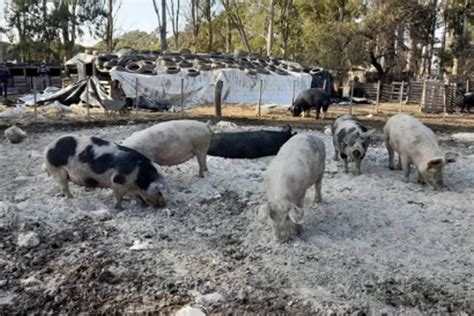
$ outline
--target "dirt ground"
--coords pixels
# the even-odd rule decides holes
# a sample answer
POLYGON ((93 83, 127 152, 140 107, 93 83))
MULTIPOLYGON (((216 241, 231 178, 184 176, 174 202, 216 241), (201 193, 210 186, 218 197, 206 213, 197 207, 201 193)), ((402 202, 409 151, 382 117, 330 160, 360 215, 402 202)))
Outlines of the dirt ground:
MULTIPOLYGON (((460 129, 449 125, 439 125, 442 150, 459 153, 457 161, 446 166, 445 179, 450 191, 437 192, 416 183, 414 177, 409 185, 403 182, 401 171, 388 171, 386 150, 380 140, 380 125, 373 123, 378 132, 364 161, 362 175, 345 174, 332 159, 331 137, 321 132, 329 120, 316 125, 312 120, 293 121, 299 132, 316 132, 325 141, 328 158, 323 183, 323 205, 311 205, 314 189, 308 191, 305 206, 305 233, 282 245, 273 241, 270 226, 258 216, 257 209, 264 197, 261 177, 272 157, 251 160, 208 157, 209 174, 204 178, 197 178, 197 162, 192 160, 178 166, 161 168, 172 189, 170 204, 164 209, 145 208, 132 201, 125 201, 125 211, 114 211, 111 191, 106 189, 88 190, 75 185, 70 186, 75 199, 68 200, 59 196, 57 185, 41 170, 42 152, 48 143, 67 132, 84 135, 96 135, 119 142, 133 132, 149 126, 151 122, 109 126, 105 123, 66 124, 50 126, 46 123, 25 125, 30 135, 23 143, 15 145, 2 141, 0 148, 0 198, 9 205, 0 207, 0 314, 48 313, 57 314, 99 313, 154 314, 170 314, 187 304, 194 305, 202 294, 219 292, 225 299, 202 308, 210 315, 233 314, 239 315, 270 314, 304 315, 315 314, 383 315, 402 314, 410 315, 439 314, 474 315, 474 219, 472 208, 474 201, 474 142, 453 140, 451 134, 460 129), (18 235, 31 230, 39 235, 40 244, 30 249, 20 248, 17 243, 18 235)), ((251 120, 235 119, 244 125, 223 124, 215 131, 260 129, 263 125, 281 125, 286 121, 265 122, 253 125, 251 120)))

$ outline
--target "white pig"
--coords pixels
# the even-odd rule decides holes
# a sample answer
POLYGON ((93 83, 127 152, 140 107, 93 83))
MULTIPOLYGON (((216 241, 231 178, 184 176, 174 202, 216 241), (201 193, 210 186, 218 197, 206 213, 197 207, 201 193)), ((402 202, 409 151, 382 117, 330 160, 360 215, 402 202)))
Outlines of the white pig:
POLYGON ((309 187, 314 185, 315 189, 315 195, 314 202, 318 203, 322 201, 321 192, 322 180, 325 167, 325 159, 326 153, 323 141, 314 134, 308 133, 295 135, 283 145, 276 156, 270 164, 264 175, 264 184, 268 202, 262 205, 260 211, 270 219, 274 234, 277 240, 284 242, 288 239, 291 230, 295 229, 298 233, 302 232, 303 217, 304 213, 302 209, 306 192, 309 187))
POLYGON ((123 141, 122 145, 137 150, 155 162, 160 165, 175 165, 183 163, 196 156, 199 164, 199 176, 204 178, 204 173, 207 169, 206 159, 207 153, 211 140, 212 132, 208 124, 192 120, 174 120, 160 123, 146 129, 134 133, 123 141))
POLYGON ((403 169, 404 179, 405 183, 409 181, 410 165, 412 164, 416 167, 418 174, 418 182, 431 184, 436 190, 444 187, 442 174, 443 168, 446 163, 445 156, 440 149, 435 134, 417 119, 405 113, 401 113, 393 116, 388 120, 384 127, 384 139, 389 157, 389 168, 394 170, 394 151, 398 153, 399 157, 399 161, 398 168, 403 169))

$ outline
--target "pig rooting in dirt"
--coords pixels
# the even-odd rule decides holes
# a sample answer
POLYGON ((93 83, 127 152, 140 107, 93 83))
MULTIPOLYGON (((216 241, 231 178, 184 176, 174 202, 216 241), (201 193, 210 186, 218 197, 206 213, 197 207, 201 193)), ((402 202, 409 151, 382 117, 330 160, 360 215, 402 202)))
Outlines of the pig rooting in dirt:
POLYGON ((355 161, 356 171, 357 174, 361 174, 361 162, 366 154, 370 140, 370 136, 374 133, 375 130, 368 130, 354 115, 346 114, 338 117, 334 122, 332 126, 333 142, 335 152, 334 156, 334 160, 339 160, 340 157, 343 160, 345 172, 348 172, 348 161, 355 161))
POLYGON ((409 181, 410 165, 412 164, 416 167, 418 174, 418 183, 428 183, 436 189, 444 188, 443 177, 443 169, 446 162, 445 156, 441 151, 434 133, 417 119, 407 114, 401 113, 391 117, 384 127, 384 139, 389 157, 389 168, 394 170, 394 152, 397 152, 399 159, 398 168, 403 170, 404 178, 405 183, 409 181))
POLYGON ((321 192, 322 180, 325 167, 325 147, 323 141, 319 139, 315 134, 305 133, 294 136, 282 146, 276 157, 272 161, 265 173, 264 178, 264 185, 267 198, 267 202, 260 207, 260 213, 269 219, 275 236, 278 241, 284 242, 288 240, 290 234, 294 229, 299 234, 303 232, 303 205, 306 192, 310 186, 314 185, 315 189, 315 195, 314 202, 318 203, 322 201, 321 192))
POLYGON ((77 137, 70 134, 59 138, 47 146, 44 152, 44 166, 48 174, 53 177, 66 197, 73 198, 68 185, 69 181, 82 186, 91 187, 105 187, 112 188, 116 203, 115 207, 121 210, 121 201, 124 195, 129 195, 152 206, 165 206, 169 189, 157 166, 145 156, 134 150, 97 137, 77 137))
POLYGON ((210 145, 212 133, 209 124, 191 120, 174 120, 160 123, 143 130, 134 133, 123 141, 122 145, 132 148, 143 154, 159 165, 177 165, 183 163, 196 156, 199 166, 199 176, 204 178, 204 172, 208 170, 206 162, 207 153, 210 145))

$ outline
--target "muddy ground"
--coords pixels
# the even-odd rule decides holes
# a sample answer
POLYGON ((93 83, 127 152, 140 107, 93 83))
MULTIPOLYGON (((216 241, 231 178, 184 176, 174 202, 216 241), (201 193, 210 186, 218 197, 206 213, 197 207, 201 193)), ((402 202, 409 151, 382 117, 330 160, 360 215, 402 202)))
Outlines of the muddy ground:
MULTIPOLYGON (((326 314, 446 314, 465 315, 474 314, 474 215, 474 143, 451 141, 449 127, 440 135, 443 150, 460 153, 456 162, 446 166, 445 180, 451 191, 437 192, 417 184, 413 177, 410 184, 403 183, 401 172, 388 170, 386 152, 377 135, 364 161, 362 175, 344 174, 331 158, 333 153, 330 136, 317 131, 325 143, 328 157, 323 185, 323 205, 312 205, 313 187, 307 193, 305 214, 305 233, 285 244, 273 242, 270 226, 257 215, 257 207, 263 200, 262 176, 272 157, 250 160, 229 160, 208 156, 209 175, 203 179, 197 177, 197 164, 194 159, 180 166, 161 168, 173 191, 168 208, 155 210, 126 200, 123 211, 114 211, 111 192, 106 189, 88 190, 72 184, 71 189, 75 198, 71 200, 58 196, 59 191, 55 184, 41 169, 42 151, 49 142, 65 133, 65 128, 31 130, 28 138, 18 146, 4 142, 0 145, 0 198, 3 202, 0 213, 0 314, 39 313, 68 314, 93 313, 170 314, 187 304, 193 305, 201 294, 219 292, 225 299, 202 308, 209 314, 284 314, 293 315, 326 314), (31 230, 39 235, 40 244, 29 249, 18 247, 18 235, 31 230)), ((98 135, 118 142, 133 132, 151 124, 145 124, 73 129, 73 134, 98 135)), ((229 130, 256 129, 260 126, 227 126, 229 130)))

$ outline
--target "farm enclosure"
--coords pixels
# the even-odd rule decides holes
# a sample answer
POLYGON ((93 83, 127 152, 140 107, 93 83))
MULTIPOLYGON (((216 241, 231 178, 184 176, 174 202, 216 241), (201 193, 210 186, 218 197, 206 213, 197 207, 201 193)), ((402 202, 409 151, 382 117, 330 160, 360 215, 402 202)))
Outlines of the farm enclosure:
MULTIPOLYGON (((70 201, 56 195, 59 191, 54 182, 41 171, 41 152, 49 142, 68 131, 33 133, 21 145, 1 144, 3 178, 0 183, 1 197, 16 207, 16 220, 9 226, 0 226, 0 311, 7 313, 37 310, 68 313, 111 311, 168 313, 194 301, 195 291, 205 294, 216 291, 224 295, 226 301, 206 308, 210 314, 227 311, 255 313, 281 312, 289 314, 318 312, 404 312, 412 314, 431 312, 473 312, 473 216, 470 210, 473 202, 474 150, 471 144, 451 142, 448 135, 441 135, 443 150, 461 153, 459 159, 446 167, 445 178, 450 191, 437 192, 414 182, 403 184, 401 172, 388 170, 386 151, 380 141, 374 140, 363 163, 361 177, 342 173, 331 158, 333 151, 330 136, 319 133, 326 145, 328 159, 323 184, 323 204, 317 207, 311 205, 313 189, 309 190, 306 200, 305 231, 302 239, 295 238, 288 244, 279 245, 272 240, 270 226, 259 220, 256 210, 263 197, 262 175, 272 157, 250 160, 229 160, 208 156, 209 175, 203 179, 196 177, 197 164, 194 159, 180 166, 161 168, 173 191, 170 205, 164 209, 142 208, 131 201, 124 203, 124 212, 113 211, 111 190, 88 191, 75 185, 71 186, 75 198, 70 201), (29 251, 18 247, 15 242, 19 232, 28 230, 38 232, 42 243, 29 251)), ((69 131, 75 134, 96 135, 118 142, 145 125, 133 125, 69 131)), ((231 130, 260 128, 260 126, 231 128, 231 130)))

